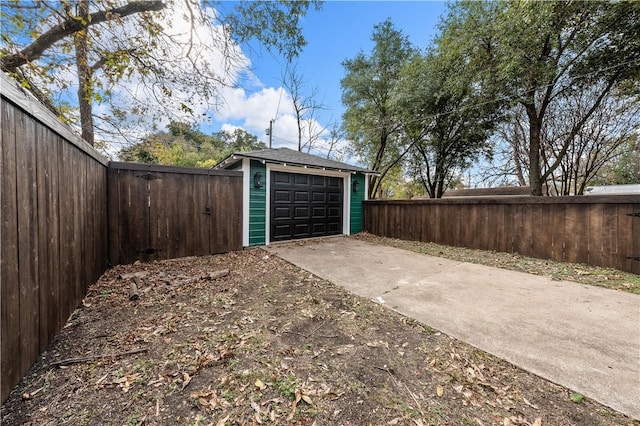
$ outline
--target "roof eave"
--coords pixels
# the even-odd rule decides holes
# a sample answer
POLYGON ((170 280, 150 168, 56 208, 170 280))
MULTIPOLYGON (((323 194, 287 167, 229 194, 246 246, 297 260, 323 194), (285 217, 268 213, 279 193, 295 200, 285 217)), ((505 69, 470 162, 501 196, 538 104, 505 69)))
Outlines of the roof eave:
POLYGON ((233 153, 217 164, 214 168, 219 166, 221 167, 225 164, 234 164, 228 159, 233 159, 246 158, 260 161, 264 164, 267 163, 274 164, 289 165, 302 168, 320 170, 326 170, 342 172, 362 173, 368 175, 378 175, 381 173, 374 171, 365 169, 348 167, 341 168, 335 167, 319 166, 279 160, 265 158, 257 155, 249 155, 246 153, 233 153))

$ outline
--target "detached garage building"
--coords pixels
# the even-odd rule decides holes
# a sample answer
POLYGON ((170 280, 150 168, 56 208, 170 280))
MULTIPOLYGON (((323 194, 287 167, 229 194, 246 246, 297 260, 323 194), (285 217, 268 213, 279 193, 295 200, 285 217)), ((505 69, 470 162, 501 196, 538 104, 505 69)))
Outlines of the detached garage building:
POLYGON ((377 172, 285 148, 277 148, 250 152, 234 153, 218 164, 215 168, 243 171, 243 246, 265 245, 274 242, 315 237, 356 233, 362 231, 362 201, 366 199, 368 183, 367 175, 377 172))

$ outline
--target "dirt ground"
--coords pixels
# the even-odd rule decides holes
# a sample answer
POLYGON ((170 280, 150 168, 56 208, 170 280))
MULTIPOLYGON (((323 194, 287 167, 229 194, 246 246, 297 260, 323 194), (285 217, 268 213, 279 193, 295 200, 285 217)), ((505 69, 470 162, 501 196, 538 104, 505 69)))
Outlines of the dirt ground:
POLYGON ((365 299, 353 295, 257 248, 229 254, 114 267, 97 282, 63 329, 2 407, 2 425, 75 425, 253 425, 258 424, 325 425, 640 425, 636 422, 597 403, 515 367, 506 362, 365 299), (136 279, 139 285, 139 299, 131 301, 128 294, 136 279), (218 278, 214 272, 229 269, 229 274, 218 278))

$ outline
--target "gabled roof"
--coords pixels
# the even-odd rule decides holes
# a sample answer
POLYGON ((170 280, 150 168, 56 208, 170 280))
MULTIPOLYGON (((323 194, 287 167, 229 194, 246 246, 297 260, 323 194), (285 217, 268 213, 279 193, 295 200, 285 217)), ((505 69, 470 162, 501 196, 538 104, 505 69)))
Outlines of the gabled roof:
POLYGON ((294 166, 315 168, 319 169, 358 172, 370 174, 378 174, 378 172, 364 168, 351 165, 344 163, 289 149, 284 147, 275 149, 267 149, 256 151, 234 153, 229 156, 213 167, 216 168, 227 168, 236 162, 243 158, 247 158, 270 163, 283 164, 294 166))

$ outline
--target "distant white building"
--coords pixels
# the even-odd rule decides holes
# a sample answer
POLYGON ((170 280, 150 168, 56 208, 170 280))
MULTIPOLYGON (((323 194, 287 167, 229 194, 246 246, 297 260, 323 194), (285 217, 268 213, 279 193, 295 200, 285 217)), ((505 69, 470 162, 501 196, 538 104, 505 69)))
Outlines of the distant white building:
POLYGON ((628 184, 624 185, 618 185, 596 186, 590 186, 585 189, 584 195, 640 195, 640 184, 628 184))

